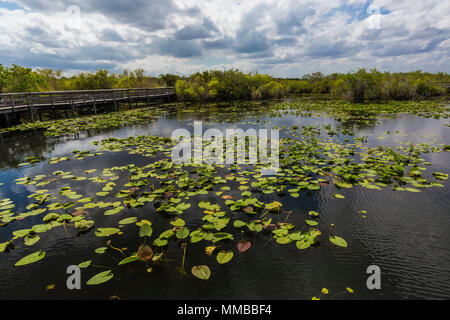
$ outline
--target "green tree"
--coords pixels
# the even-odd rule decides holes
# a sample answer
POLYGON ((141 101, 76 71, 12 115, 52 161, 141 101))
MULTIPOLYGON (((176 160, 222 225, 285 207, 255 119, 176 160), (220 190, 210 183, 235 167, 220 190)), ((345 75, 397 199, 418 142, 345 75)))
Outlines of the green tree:
POLYGON ((35 72, 30 68, 26 68, 13 64, 12 67, 7 69, 6 74, 6 92, 24 92, 39 91, 43 88, 47 87, 47 84, 43 76, 35 72))

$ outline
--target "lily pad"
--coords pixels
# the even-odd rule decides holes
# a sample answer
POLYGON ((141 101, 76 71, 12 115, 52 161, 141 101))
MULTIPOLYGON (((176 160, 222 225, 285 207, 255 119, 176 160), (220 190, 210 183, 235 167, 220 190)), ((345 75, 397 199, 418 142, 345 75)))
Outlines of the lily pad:
POLYGON ((227 263, 228 262, 232 259, 234 255, 233 251, 223 251, 223 250, 218 253, 216 258, 218 263, 223 264, 227 263))
POLYGON ((198 265, 200 266, 196 266, 192 267, 191 271, 193 275, 200 279, 204 280, 208 280, 210 278, 211 274, 211 272, 208 266, 204 265, 198 265))
POLYGON ((43 251, 39 250, 39 251, 33 253, 21 259, 17 262, 16 262, 15 266, 21 266, 30 264, 41 260, 45 257, 46 253, 47 252, 43 251))
POLYGON ((99 228, 95 231, 95 235, 99 237, 101 237, 110 236, 119 232, 120 232, 120 229, 114 228, 99 228))
POLYGON ((88 280, 86 284, 89 285, 98 285, 106 282, 110 280, 114 275, 112 272, 112 270, 108 270, 99 273, 95 275, 88 280))
POLYGON ((242 239, 239 243, 238 241, 237 247, 238 251, 242 253, 243 252, 247 251, 251 246, 251 242, 243 240, 242 239))
POLYGON ((347 242, 342 238, 338 236, 336 236, 330 235, 329 240, 334 244, 341 247, 347 247, 347 242))

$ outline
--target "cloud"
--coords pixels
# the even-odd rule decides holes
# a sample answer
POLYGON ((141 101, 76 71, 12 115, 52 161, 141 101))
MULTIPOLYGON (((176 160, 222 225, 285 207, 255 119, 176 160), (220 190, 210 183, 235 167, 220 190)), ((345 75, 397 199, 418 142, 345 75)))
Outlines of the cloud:
POLYGON ((450 2, 434 0, 427 1, 361 0, 256 0, 252 1, 230 0, 211 0, 199 6, 196 0, 135 0, 131 3, 120 0, 9 0, 16 5, 0 5, 0 63, 8 65, 14 63, 32 67, 62 68, 68 71, 94 71, 99 68, 118 71, 124 68, 150 68, 154 73, 199 71, 208 68, 240 67, 244 72, 262 70, 277 76, 295 77, 315 71, 326 73, 350 71, 363 67, 394 71, 424 70, 449 72, 450 22, 447 16, 450 11, 450 2))
POLYGON ((198 57, 202 55, 202 51, 201 47, 198 43, 194 41, 190 41, 180 40, 173 38, 156 38, 152 44, 151 49, 155 52, 161 55, 165 55, 173 57, 182 58, 198 57))
POLYGON ((213 37, 219 31, 216 25, 207 17, 202 24, 188 25, 179 30, 177 30, 175 34, 175 38, 179 40, 189 40, 209 38, 213 37))

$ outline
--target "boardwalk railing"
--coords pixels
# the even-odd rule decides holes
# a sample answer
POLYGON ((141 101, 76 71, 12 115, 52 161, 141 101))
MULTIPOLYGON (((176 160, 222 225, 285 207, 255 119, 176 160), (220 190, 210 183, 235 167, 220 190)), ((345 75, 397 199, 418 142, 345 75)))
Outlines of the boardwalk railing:
POLYGON ((450 81, 435 81, 436 84, 444 88, 450 88, 450 81))
POLYGON ((74 111, 78 106, 92 106, 95 112, 97 106, 101 104, 113 104, 116 109, 119 102, 148 101, 148 103, 151 99, 175 96, 175 88, 171 87, 163 88, 150 88, 128 89, 92 90, 61 91, 51 92, 10 93, 0 94, 0 114, 8 114, 27 111, 33 116, 34 112, 40 109, 63 109, 69 107, 74 111))

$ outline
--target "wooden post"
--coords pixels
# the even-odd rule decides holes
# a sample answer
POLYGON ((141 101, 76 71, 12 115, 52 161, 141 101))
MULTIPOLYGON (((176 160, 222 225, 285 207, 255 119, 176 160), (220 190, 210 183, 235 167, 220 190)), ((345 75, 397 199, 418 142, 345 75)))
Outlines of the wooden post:
POLYGON ((150 90, 148 89, 146 90, 147 94, 147 103, 149 106, 150 102, 150 90))
POLYGON ((117 102, 115 92, 113 92, 114 105, 114 109, 116 113, 117 111, 117 102))
POLYGON ((139 97, 138 99, 139 95, 137 95, 137 97, 135 93, 135 106, 137 109, 138 105, 138 101, 139 97))
POLYGON ((30 114, 30 118, 31 122, 34 122, 34 112, 33 107, 30 101, 30 94, 26 94, 28 106, 29 114, 30 114))
POLYGON ((128 101, 129 109, 131 109, 131 96, 130 89, 127 90, 128 97, 128 101))
POLYGON ((55 120, 57 117, 57 116, 55 108, 54 103, 53 93, 50 93, 51 108, 52 112, 52 116, 55 120))
POLYGON ((50 93, 51 107, 53 111, 54 109, 54 102, 53 95, 54 94, 50 93))
POLYGON ((75 109, 73 97, 71 92, 70 95, 69 93, 71 106, 72 117, 75 117, 75 109))
POLYGON ((11 103, 14 114, 15 112, 15 105, 13 97, 13 95, 10 95, 11 103))
POLYGON ((6 127, 9 127, 10 125, 10 123, 9 114, 5 113, 4 117, 5 116, 6 127))
POLYGON ((95 93, 93 93, 93 97, 94 99, 93 104, 93 108, 95 115, 97 113, 96 106, 96 100, 95 93))

